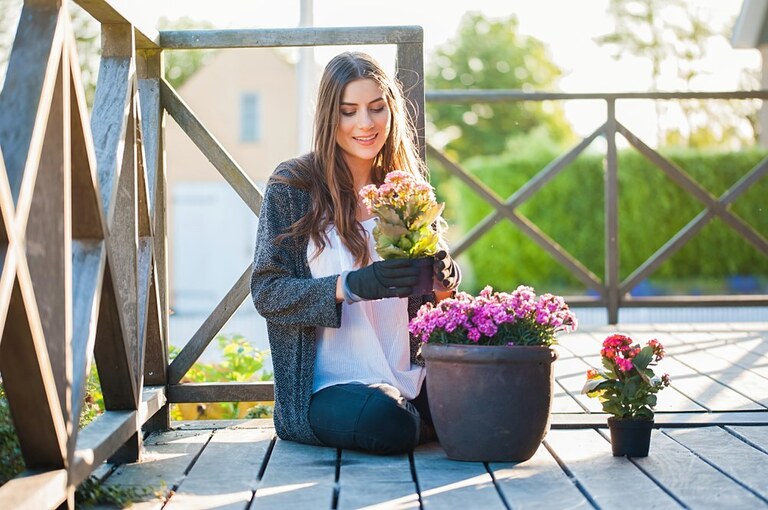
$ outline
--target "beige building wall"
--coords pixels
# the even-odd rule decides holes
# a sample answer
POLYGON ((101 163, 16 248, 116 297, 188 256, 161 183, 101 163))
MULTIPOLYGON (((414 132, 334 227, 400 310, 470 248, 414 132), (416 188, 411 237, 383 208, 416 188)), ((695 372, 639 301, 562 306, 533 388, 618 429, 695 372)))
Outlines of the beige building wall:
MULTIPOLYGON (((280 162, 298 155, 298 130, 296 66, 288 61, 285 55, 273 49, 221 49, 179 89, 179 95, 206 127, 261 190, 271 173, 280 162), (242 142, 240 138, 241 126, 241 98, 243 93, 257 93, 260 98, 260 140, 253 142, 242 142)), ((174 307, 175 272, 173 265, 177 260, 175 252, 178 225, 174 210, 174 198, 182 188, 204 189, 206 182, 211 182, 213 188, 226 182, 172 118, 168 115, 166 119, 165 141, 168 196, 168 220, 169 274, 171 293, 171 307, 174 307)), ((213 247, 208 240, 200 238, 199 250, 214 251, 226 249, 218 239, 213 247)), ((237 268, 230 271, 238 276, 244 268, 237 268)), ((186 220, 181 223, 186 230, 191 227, 186 220)), ((235 281, 231 280, 223 284, 228 288, 235 281)), ((211 258, 206 264, 216 263, 211 258)))

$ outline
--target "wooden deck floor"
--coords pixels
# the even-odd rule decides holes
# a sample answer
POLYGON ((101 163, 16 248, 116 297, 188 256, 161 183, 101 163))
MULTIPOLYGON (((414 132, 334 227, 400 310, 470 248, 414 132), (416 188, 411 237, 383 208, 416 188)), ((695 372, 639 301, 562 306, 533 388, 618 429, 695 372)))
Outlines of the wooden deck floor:
POLYGON ((173 431, 147 437, 145 460, 139 464, 101 467, 104 484, 161 488, 162 497, 132 505, 135 509, 380 508, 482 508, 606 509, 645 508, 768 508, 768 323, 715 324, 667 324, 590 328, 561 338, 560 359, 555 363, 558 390, 553 407, 553 426, 534 458, 520 464, 455 462, 448 460, 437 442, 421 446, 411 455, 381 457, 350 451, 313 447, 275 439, 270 420, 179 423, 173 431), (667 348, 669 355, 660 368, 673 376, 672 388, 660 393, 656 418, 660 428, 653 432, 650 457, 640 459, 613 458, 603 415, 597 402, 579 394, 586 369, 598 362, 599 345, 608 331, 630 333, 637 342, 657 337, 667 348))

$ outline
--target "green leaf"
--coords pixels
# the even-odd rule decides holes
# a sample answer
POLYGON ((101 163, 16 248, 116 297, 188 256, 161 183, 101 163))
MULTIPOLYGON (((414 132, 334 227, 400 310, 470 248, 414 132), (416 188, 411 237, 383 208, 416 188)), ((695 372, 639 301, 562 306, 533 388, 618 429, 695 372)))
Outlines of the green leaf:
POLYGON ((606 371, 606 378, 616 378, 616 367, 615 362, 607 358, 602 357, 602 364, 606 371))
POLYGON ((634 366, 640 371, 642 371, 646 369, 653 358, 653 350, 650 346, 646 346, 636 355, 633 361, 634 366))
POLYGON ((411 256, 415 258, 416 257, 435 254, 437 250, 438 237, 436 233, 430 230, 425 229, 421 232, 416 233, 411 237, 414 241, 413 247, 411 249, 411 256))
POLYGON ((411 230, 417 230, 432 225, 443 211, 445 204, 443 203, 435 203, 423 211, 418 214, 411 224, 411 230))
POLYGON ((402 223, 398 224, 395 224, 384 221, 379 221, 374 228, 374 239, 377 231, 382 235, 395 239, 408 234, 408 231, 402 223))
POLYGON ((591 379, 586 381, 581 391, 582 394, 586 394, 593 399, 597 394, 602 392, 597 392, 595 391, 601 383, 605 382, 600 379, 591 379))
POLYGON ((393 225, 403 224, 402 218, 399 215, 396 209, 390 206, 386 205, 378 206, 374 211, 383 221, 393 225))
POLYGON ((397 258, 408 258, 408 254, 401 249, 393 245, 388 246, 379 248, 378 245, 376 249, 380 257, 385 260, 397 258))

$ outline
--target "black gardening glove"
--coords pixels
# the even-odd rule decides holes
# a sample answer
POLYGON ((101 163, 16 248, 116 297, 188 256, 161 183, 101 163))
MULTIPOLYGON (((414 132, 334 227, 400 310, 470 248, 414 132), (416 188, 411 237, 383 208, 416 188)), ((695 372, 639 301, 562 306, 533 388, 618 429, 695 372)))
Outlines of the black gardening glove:
POLYGON ((450 291, 457 288, 461 280, 461 272, 458 265, 445 250, 440 250, 435 254, 434 271, 434 289, 440 291, 450 291))
POLYGON ((369 266, 347 273, 346 284, 349 290, 358 297, 367 300, 373 300, 391 297, 406 297, 412 294, 419 279, 419 268, 414 265, 411 259, 393 259, 374 262, 369 266))

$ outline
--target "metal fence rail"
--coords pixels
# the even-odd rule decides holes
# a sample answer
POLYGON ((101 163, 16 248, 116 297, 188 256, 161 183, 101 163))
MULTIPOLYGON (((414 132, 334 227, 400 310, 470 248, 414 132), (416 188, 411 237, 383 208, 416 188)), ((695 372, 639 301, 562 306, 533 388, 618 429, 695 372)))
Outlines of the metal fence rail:
POLYGON ((718 198, 713 195, 672 162, 647 145, 616 118, 616 101, 632 99, 669 100, 696 99, 768 99, 768 91, 621 93, 553 93, 510 90, 441 90, 426 92, 426 101, 437 103, 501 103, 515 101, 578 100, 604 100, 606 105, 606 121, 570 150, 543 169, 509 198, 503 199, 455 162, 450 160, 432 145, 427 146, 428 154, 476 193, 495 210, 474 227, 453 249, 457 255, 465 251, 502 218, 509 221, 545 250, 574 276, 598 293, 597 297, 576 296, 567 299, 572 304, 586 306, 602 306, 606 308, 609 323, 617 324, 619 308, 625 307, 716 306, 765 306, 768 302, 768 295, 635 297, 628 294, 639 282, 651 274, 683 246, 713 219, 719 218, 763 255, 768 257, 768 239, 729 209, 733 202, 768 173, 768 158, 764 159, 718 198), (524 202, 562 171, 599 136, 606 140, 604 192, 605 247, 605 266, 602 278, 589 271, 581 262, 548 236, 517 210, 524 202), (620 171, 616 147, 616 134, 623 136, 632 146, 690 196, 702 204, 704 209, 622 281, 619 277, 618 213, 618 175, 620 171))

